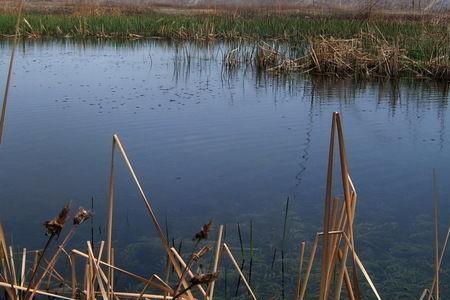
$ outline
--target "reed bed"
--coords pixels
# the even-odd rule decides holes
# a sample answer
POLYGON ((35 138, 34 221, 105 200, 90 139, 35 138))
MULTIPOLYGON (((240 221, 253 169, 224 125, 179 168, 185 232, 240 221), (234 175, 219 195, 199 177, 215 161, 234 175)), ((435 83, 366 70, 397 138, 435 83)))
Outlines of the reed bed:
POLYGON ((359 79, 379 77, 388 78, 410 77, 431 78, 437 80, 450 80, 450 52, 447 47, 440 47, 436 45, 434 49, 427 51, 430 59, 416 60, 410 52, 399 44, 391 44, 379 33, 362 33, 353 38, 344 39, 322 36, 309 39, 294 51, 280 49, 265 42, 261 42, 256 46, 256 50, 246 48, 234 49, 224 55, 223 62, 226 70, 236 70, 239 66, 252 67, 257 70, 277 75, 293 73, 303 73, 329 75, 339 77, 355 77, 359 79))

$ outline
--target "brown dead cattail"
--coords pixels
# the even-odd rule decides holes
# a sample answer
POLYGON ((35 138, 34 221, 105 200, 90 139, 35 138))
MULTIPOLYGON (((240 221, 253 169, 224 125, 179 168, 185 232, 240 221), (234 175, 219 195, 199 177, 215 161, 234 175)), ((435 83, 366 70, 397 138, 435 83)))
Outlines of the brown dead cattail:
POLYGON ((215 272, 213 273, 197 274, 190 280, 190 284, 193 286, 203 284, 208 284, 214 281, 218 278, 219 274, 219 272, 215 272))
POLYGON ((203 225, 202 230, 195 234, 195 235, 193 239, 194 241, 201 242, 199 241, 204 240, 208 239, 208 235, 210 230, 211 230, 212 225, 212 221, 207 222, 209 223, 203 225))
POLYGON ((195 286, 204 284, 209 285, 209 284, 217 279, 219 275, 219 272, 215 272, 213 273, 197 274, 193 277, 191 278, 189 286, 180 292, 175 294, 175 296, 171 300, 175 300, 182 295, 191 289, 195 286))
POLYGON ((76 225, 78 225, 89 219, 93 216, 93 213, 90 211, 82 207, 80 207, 78 211, 73 220, 73 224, 76 225))
POLYGON ((60 234, 69 214, 69 203, 62 208, 62 209, 58 215, 58 216, 51 220, 44 222, 44 224, 46 231, 46 235, 51 236, 55 235, 58 236, 60 234))

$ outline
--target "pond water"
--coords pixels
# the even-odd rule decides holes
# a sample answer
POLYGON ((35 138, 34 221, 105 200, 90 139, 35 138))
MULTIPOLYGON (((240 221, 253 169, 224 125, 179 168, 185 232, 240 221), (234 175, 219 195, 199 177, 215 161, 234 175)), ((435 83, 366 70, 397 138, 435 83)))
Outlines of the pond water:
MULTIPOLYGON (((105 239, 105 222, 112 134, 119 135, 159 218, 177 246, 182 239, 186 246, 202 224, 211 219, 214 224, 227 224, 227 238, 240 259, 237 222, 241 225, 245 254, 249 256, 251 226, 254 246, 253 280, 257 292, 265 298, 280 295, 280 254, 286 198, 290 198, 285 253, 288 294, 293 290, 300 241, 307 240, 307 257, 314 234, 321 229, 329 137, 332 111, 342 113, 350 170, 359 195, 356 221, 357 249, 382 296, 387 299, 418 298, 422 290, 431 284, 433 268, 433 224, 432 169, 436 169, 441 209, 441 240, 445 237, 448 225, 450 165, 449 96, 447 86, 419 80, 359 82, 329 78, 291 77, 278 78, 260 74, 248 67, 227 74, 222 67, 222 56, 232 45, 221 44, 209 45, 177 44, 158 41, 120 42, 66 41, 29 41, 21 44, 17 53, 7 114, 4 142, 0 147, 0 218, 14 247, 40 248, 45 243, 42 222, 53 217, 66 202, 72 201, 72 207, 89 206, 94 196, 94 241, 105 239)), ((146 276, 154 272, 162 272, 164 260, 156 235, 139 194, 121 160, 117 159, 115 227, 114 236, 118 263, 146 276)), ((5 82, 10 43, 0 42, 0 82, 5 82)), ((448 286, 449 261, 445 255, 442 284, 444 297, 450 296, 448 286)), ((77 244, 91 238, 91 227, 88 223, 79 229, 77 244)), ((228 289, 233 291, 235 283, 229 283, 228 289)), ((224 283, 220 282, 220 290, 225 291, 224 283)))

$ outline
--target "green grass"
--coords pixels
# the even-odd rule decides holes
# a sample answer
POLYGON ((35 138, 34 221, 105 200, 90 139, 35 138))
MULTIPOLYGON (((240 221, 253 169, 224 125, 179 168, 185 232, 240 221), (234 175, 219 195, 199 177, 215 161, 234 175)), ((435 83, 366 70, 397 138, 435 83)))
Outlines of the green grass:
MULTIPOLYGON (((36 33, 45 36, 54 36, 61 35, 60 29, 64 34, 80 35, 80 24, 85 25, 86 32, 94 35, 103 32, 113 35, 124 36, 128 33, 138 34, 149 37, 154 36, 169 38, 179 38, 180 32, 190 38, 197 36, 205 38, 207 34, 212 34, 217 38, 241 38, 264 39, 278 38, 293 41, 309 36, 326 35, 345 38, 351 37, 363 30, 378 28, 387 39, 395 39, 400 36, 409 37, 415 37, 425 32, 434 32, 440 34, 448 34, 445 27, 417 21, 397 21, 383 19, 371 21, 343 18, 295 15, 252 16, 246 17, 241 16, 235 17, 228 15, 172 15, 154 14, 142 16, 82 16, 60 15, 46 15, 32 14, 25 17, 36 33)), ((15 16, 3 14, 0 17, 0 34, 14 34, 15 16)), ((22 28, 27 32, 31 32, 30 28, 23 23, 22 28)))

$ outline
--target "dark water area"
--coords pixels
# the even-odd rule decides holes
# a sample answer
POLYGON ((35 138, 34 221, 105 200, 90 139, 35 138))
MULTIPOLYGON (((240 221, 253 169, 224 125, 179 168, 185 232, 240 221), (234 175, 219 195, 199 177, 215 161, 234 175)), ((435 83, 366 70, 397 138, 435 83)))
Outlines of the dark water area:
MULTIPOLYGON (((285 250, 288 295, 295 285, 299 243, 307 240, 307 257, 316 231, 321 231, 328 148, 332 111, 342 113, 350 171, 359 196, 355 229, 357 250, 384 299, 416 299, 432 281, 434 247, 432 184, 432 169, 436 169, 440 200, 441 236, 442 241, 449 225, 450 163, 448 86, 419 80, 356 82, 350 79, 314 78, 297 76, 278 78, 259 74, 250 68, 242 68, 230 73, 223 71, 222 57, 233 45, 218 44, 210 45, 177 44, 155 41, 126 42, 80 42, 68 41, 24 42, 17 52, 6 122, 4 142, 0 147, 0 218, 16 250, 41 248, 45 241, 42 223, 53 217, 66 202, 72 201, 72 207, 89 206, 94 196, 94 241, 106 240, 105 222, 112 134, 119 135, 159 218, 177 247, 182 242, 188 254, 192 236, 208 220, 227 225, 227 240, 240 260, 237 221, 241 225, 245 254, 249 255, 251 222, 253 233, 254 259, 252 281, 257 293, 263 297, 280 296, 280 259, 285 202, 290 199, 285 250)), ((165 263, 160 244, 142 201, 122 161, 117 159, 114 242, 117 253, 117 263, 147 277, 154 272, 161 273, 165 263)), ((4 82, 10 50, 8 42, 0 42, 0 82, 4 82)), ((442 280, 443 298, 449 297, 449 256, 444 255, 442 280)), ((83 241, 90 239, 90 224, 82 226, 72 247, 85 248, 83 241)), ((225 294, 224 283, 219 281, 218 289, 225 294)), ((339 180, 335 181, 339 196, 339 180)))

